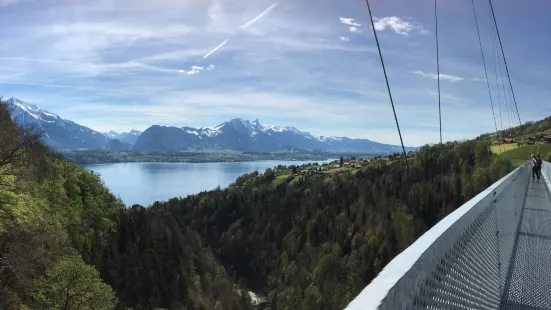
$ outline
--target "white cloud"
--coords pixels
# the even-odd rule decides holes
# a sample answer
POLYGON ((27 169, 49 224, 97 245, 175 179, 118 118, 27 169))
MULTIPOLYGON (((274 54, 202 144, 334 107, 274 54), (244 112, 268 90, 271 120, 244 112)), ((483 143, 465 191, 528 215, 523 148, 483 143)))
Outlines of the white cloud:
POLYGON ((0 57, 0 61, 9 61, 13 64, 22 63, 35 63, 35 69, 40 69, 42 64, 46 68, 56 68, 65 72, 81 77, 92 77, 111 73, 115 72, 124 73, 139 71, 147 71, 163 73, 173 73, 177 70, 168 68, 145 64, 136 61, 132 61, 109 63, 102 63, 86 62, 69 60, 46 59, 19 57, 0 57))
POLYGON ((350 32, 361 33, 362 31, 362 30, 354 26, 350 26, 352 27, 349 27, 350 32))
POLYGON ((0 6, 6 6, 18 4, 18 3, 22 1, 20 0, 0 0, 0 6))
POLYGON ((342 41, 349 42, 350 40, 350 38, 345 36, 341 36, 338 38, 342 41))
POLYGON ((228 22, 226 18, 225 11, 221 0, 214 0, 210 6, 208 7, 207 11, 210 21, 210 25, 215 28, 215 29, 224 31, 229 27, 228 22))
MULTIPOLYGON (((440 80, 444 80, 452 82, 464 81, 464 78, 456 76, 450 75, 448 75, 440 73, 440 80)), ((434 73, 427 73, 419 70, 412 72, 415 74, 421 75, 421 76, 433 79, 438 79, 438 75, 434 73)))
POLYGON ((430 33, 428 30, 424 29, 420 23, 406 21, 406 20, 396 16, 388 16, 390 17, 378 18, 373 18, 376 20, 374 24, 376 30, 379 31, 390 30, 397 34, 407 36, 413 33, 424 34, 426 35, 430 33))
POLYGON ((192 65, 190 68, 190 70, 181 70, 183 69, 178 70, 178 72, 187 74, 188 75, 193 75, 198 74, 202 71, 205 70, 210 71, 214 69, 215 67, 215 66, 211 64, 206 68, 202 66, 198 66, 192 65))
POLYGON ((362 25, 353 21, 356 19, 352 18, 347 18, 339 17, 340 22, 346 25, 354 26, 358 27, 362 25))
POLYGON ((474 77, 476 78, 471 78, 471 81, 478 82, 484 82, 487 80, 484 78, 480 78, 474 77))
POLYGON ((7 81, 3 80, 0 80, 0 84, 15 85, 20 85, 35 86, 53 88, 60 88, 76 90, 80 90, 93 91, 103 95, 112 96, 118 96, 120 97, 135 94, 132 92, 119 89, 106 88, 88 87, 84 86, 64 85, 54 84, 40 83, 36 83, 21 81, 15 81, 11 80, 7 81))

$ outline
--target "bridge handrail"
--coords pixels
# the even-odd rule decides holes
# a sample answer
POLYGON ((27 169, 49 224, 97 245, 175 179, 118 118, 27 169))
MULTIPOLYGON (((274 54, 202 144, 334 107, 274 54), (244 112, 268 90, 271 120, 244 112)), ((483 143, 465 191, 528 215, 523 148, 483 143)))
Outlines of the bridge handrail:
POLYGON ((542 170, 542 175, 544 178, 548 186, 551 184, 551 163, 547 162, 548 161, 543 161, 542 170))
MULTIPOLYGON (((527 185, 531 172, 530 164, 526 163, 499 180, 454 211, 421 236, 414 243, 388 263, 373 281, 347 306, 346 310, 406 309, 429 306, 444 306, 469 304, 475 308, 479 305, 485 308, 498 308, 503 292, 517 231, 526 194, 527 185), (475 282, 479 293, 473 289, 475 282)), ((542 173, 546 173, 547 180, 551 179, 551 164, 545 163, 542 173)))

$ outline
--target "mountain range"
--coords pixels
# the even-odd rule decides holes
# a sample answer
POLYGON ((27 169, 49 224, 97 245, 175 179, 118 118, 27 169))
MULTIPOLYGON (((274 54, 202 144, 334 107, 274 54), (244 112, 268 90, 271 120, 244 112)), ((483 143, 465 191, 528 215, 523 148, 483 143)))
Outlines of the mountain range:
MULTIPOLYGON (((150 127, 141 134, 134 147, 135 151, 150 152, 166 152, 182 150, 193 148, 227 149, 245 152, 273 152, 284 149, 298 149, 329 152, 348 152, 369 153, 373 154, 401 152, 401 146, 392 145, 380 143, 365 139, 353 139, 345 137, 316 137, 307 132, 301 131, 294 127, 264 126, 257 119, 252 122, 238 118, 236 118, 211 128, 175 127, 170 127, 155 125, 150 127)), ((407 151, 417 149, 407 147, 407 151)))
POLYGON ((131 146, 135 145, 136 142, 139 137, 142 133, 141 131, 135 130, 133 129, 129 132, 118 133, 114 131, 105 132, 103 133, 102 134, 110 139, 117 140, 124 143, 130 144, 131 146))
MULTIPOLYGON (((231 150, 245 152, 273 152, 284 149, 296 149, 327 152, 338 152, 374 154, 401 152, 401 146, 380 143, 365 139, 353 139, 345 137, 317 137, 293 127, 267 126, 262 125, 258 119, 251 121, 236 118, 213 127, 205 128, 183 127, 171 127, 154 125, 146 129, 143 133, 137 130, 121 133, 111 131, 102 133, 68 120, 64 119, 53 113, 34 105, 15 98, 10 98, 6 101, 11 110, 12 116, 17 123, 33 127, 45 131, 43 142, 56 149, 105 149, 118 151, 127 150, 132 150, 140 152, 171 152, 192 149, 208 149, 231 150)), ((408 147, 405 151, 415 151, 416 147, 408 147)))
POLYGON ((121 133, 111 132, 107 134, 99 132, 76 123, 70 120, 63 119, 56 114, 41 108, 39 106, 27 103, 17 98, 13 97, 5 101, 10 109, 12 117, 18 124, 31 127, 44 132, 43 142, 55 149, 95 149, 128 150, 132 148, 141 132, 134 130, 127 133, 121 133))

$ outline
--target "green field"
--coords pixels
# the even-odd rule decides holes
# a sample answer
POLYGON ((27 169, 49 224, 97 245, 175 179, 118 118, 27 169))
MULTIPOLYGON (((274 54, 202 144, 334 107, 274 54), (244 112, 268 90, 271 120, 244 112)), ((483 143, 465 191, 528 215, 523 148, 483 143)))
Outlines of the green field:
POLYGON ((281 175, 277 176, 273 182, 274 184, 274 186, 276 186, 286 181, 286 179, 290 177, 292 175, 288 174, 283 174, 285 175, 281 175))
POLYGON ((514 165, 518 166, 524 163, 529 160, 531 155, 537 153, 541 154, 543 159, 546 160, 548 159, 548 155, 551 151, 551 144, 542 144, 540 145, 529 145, 523 146, 510 150, 506 151, 502 153, 503 158, 511 160, 514 165))
POLYGON ((514 149, 518 147, 518 144, 516 143, 509 143, 507 144, 503 144, 493 145, 491 146, 491 150, 494 154, 498 154, 498 155, 504 152, 514 149))

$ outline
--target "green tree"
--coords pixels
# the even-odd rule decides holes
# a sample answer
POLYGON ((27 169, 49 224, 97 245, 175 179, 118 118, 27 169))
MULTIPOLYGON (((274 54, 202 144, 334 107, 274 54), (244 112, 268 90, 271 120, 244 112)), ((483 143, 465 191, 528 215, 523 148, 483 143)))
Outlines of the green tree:
POLYGON ((93 266, 88 265, 78 256, 72 256, 59 261, 47 270, 44 278, 40 281, 38 290, 37 299, 40 307, 45 309, 76 310, 83 310, 87 309, 102 310, 115 309, 116 299, 113 290, 106 284, 102 282, 98 272, 93 266))
POLYGON ((486 166, 487 166, 489 161, 490 161, 492 154, 490 150, 490 143, 487 141, 477 141, 475 147, 475 162, 477 167, 486 166))
POLYGON ((340 159, 339 164, 341 168, 344 164, 344 161, 343 156, 340 156, 340 159))

